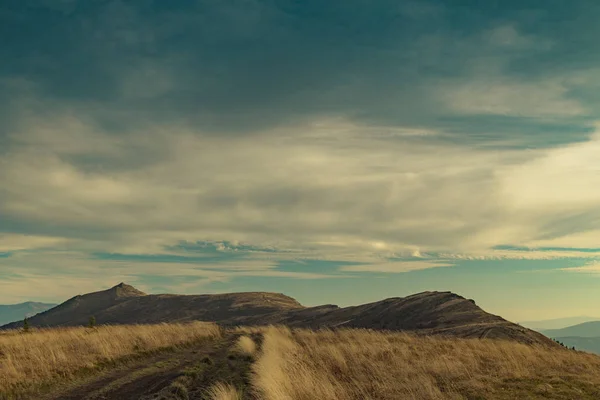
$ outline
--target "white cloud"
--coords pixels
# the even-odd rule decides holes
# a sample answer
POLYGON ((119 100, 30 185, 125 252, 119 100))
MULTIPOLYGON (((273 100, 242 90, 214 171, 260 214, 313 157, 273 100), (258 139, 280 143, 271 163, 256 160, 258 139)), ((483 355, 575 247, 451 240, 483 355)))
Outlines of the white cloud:
MULTIPOLYGON (((53 224, 58 232, 75 228, 81 231, 77 238, 81 247, 113 251, 136 252, 159 251, 162 245, 176 243, 181 240, 238 240, 254 244, 268 243, 276 247, 309 248, 331 248, 337 251, 360 252, 411 250, 468 251, 487 248, 495 245, 536 239, 539 227, 523 214, 532 212, 543 222, 553 214, 538 215, 545 204, 562 201, 567 208, 594 204, 596 190, 583 185, 597 178, 590 155, 596 151, 597 141, 562 149, 530 152, 480 150, 400 139, 388 140, 367 128, 345 123, 338 132, 330 123, 314 128, 305 136, 282 131, 278 139, 256 137, 234 140, 202 137, 183 130, 147 132, 146 146, 152 146, 150 136, 157 137, 154 152, 160 155, 154 163, 110 172, 86 171, 83 166, 67 162, 62 157, 67 150, 49 145, 47 155, 34 154, 29 147, 2 157, 4 165, 0 178, 5 193, 1 207, 4 213, 32 222, 31 229, 38 223, 53 224)), ((121 138, 121 147, 112 154, 122 163, 139 148, 135 136, 121 138)), ((84 145, 71 144, 92 158, 95 153, 84 145)), ((87 140, 79 131, 72 138, 74 142, 87 140)))
MULTIPOLYGON (((373 250, 372 243, 386 243, 390 250, 415 247, 424 243, 430 247, 449 247, 457 241, 456 230, 474 230, 496 207, 492 198, 493 168, 505 157, 501 154, 412 142, 396 138, 391 140, 378 134, 382 130, 345 124, 337 132, 334 125, 314 129, 305 136, 283 130, 280 136, 256 137, 233 140, 203 137, 182 130, 147 132, 148 137, 155 136, 158 160, 139 167, 108 172, 86 171, 84 166, 66 162, 61 147, 47 146, 51 150, 41 156, 27 148, 5 156, 0 181, 5 189, 2 211, 17 218, 55 226, 57 231, 79 229, 78 239, 112 250, 116 248, 143 249, 142 241, 154 249, 161 243, 170 245, 180 240, 239 240, 251 243, 304 248, 329 246, 334 242, 348 251, 373 250), (468 193, 473 184, 480 188, 479 193, 468 193), (444 157, 436 156, 442 150, 444 157)), ((136 135, 122 139, 122 146, 113 154, 120 163, 126 163, 129 153, 137 150, 136 135)), ((72 140, 85 140, 79 131, 72 140)), ((83 153, 93 159, 92 150, 83 153)), ((36 125, 29 129, 35 135, 36 125)))
POLYGON ((568 250, 538 250, 534 249, 526 251, 520 250, 492 250, 488 250, 469 252, 471 253, 441 253, 436 255, 442 259, 451 260, 544 260, 567 259, 589 259, 600 258, 600 252, 584 252, 568 250))
POLYGON ((537 211, 544 210, 563 211, 594 208, 600 202, 600 164, 598 164, 598 154, 600 154, 600 135, 595 134, 590 141, 570 145, 550 150, 542 157, 538 157, 523 163, 505 168, 499 172, 501 187, 505 196, 510 198, 510 205, 515 208, 537 211))

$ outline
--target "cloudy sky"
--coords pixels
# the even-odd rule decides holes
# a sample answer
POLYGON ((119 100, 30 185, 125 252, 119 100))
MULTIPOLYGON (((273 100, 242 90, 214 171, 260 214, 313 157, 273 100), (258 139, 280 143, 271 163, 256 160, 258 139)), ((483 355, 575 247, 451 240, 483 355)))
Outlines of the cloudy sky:
POLYGON ((57 301, 124 281, 148 292, 204 293, 265 290, 287 293, 307 305, 326 303, 349 305, 428 290, 450 290, 472 299, 489 311, 516 320, 600 314, 600 160, 600 3, 595 0, 422 0, 329 0, 169 0, 4 0, 0 10, 0 304, 30 300, 57 301))

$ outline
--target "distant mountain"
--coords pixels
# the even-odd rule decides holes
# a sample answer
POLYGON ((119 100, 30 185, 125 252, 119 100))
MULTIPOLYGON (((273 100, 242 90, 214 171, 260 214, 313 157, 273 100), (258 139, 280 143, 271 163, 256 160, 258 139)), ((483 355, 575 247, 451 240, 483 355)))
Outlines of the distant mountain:
POLYGON ((574 347, 578 350, 586 351, 594 353, 600 354, 600 321, 590 321, 559 329, 540 330, 542 331, 539 331, 548 337, 559 341, 569 347, 574 347))
POLYGON ((542 330, 541 333, 549 337, 555 338, 556 337, 586 337, 591 338, 596 337, 600 337, 600 321, 591 321, 559 329, 542 330))
POLYGON ((519 322, 520 325, 537 331, 555 329, 560 329, 574 325, 579 324, 586 322, 593 321, 599 321, 600 317, 578 316, 574 317, 570 317, 553 319, 534 321, 529 321, 519 322))
MULTIPOLYGON (((402 298, 398 297, 358 306, 341 308, 332 304, 315 307, 305 307, 291 297, 278 293, 255 292, 201 295, 176 295, 168 294, 148 295, 128 285, 122 283, 108 290, 77 296, 56 307, 29 319, 31 326, 60 326, 87 325, 90 316, 94 316, 98 324, 118 324, 176 322, 196 320, 211 321, 227 326, 281 324, 293 327, 328 328, 363 328, 410 331, 415 333, 443 335, 470 338, 498 338, 514 340, 522 343, 556 345, 550 339, 538 333, 483 311, 472 301, 450 292, 425 292, 402 298)), ((20 328, 20 323, 4 325, 3 329, 20 328)))
POLYGON ((600 337, 557 337, 555 339, 567 346, 569 348, 574 346, 576 350, 585 351, 593 353, 600 354, 600 337))
POLYGON ((22 321, 26 317, 30 317, 36 314, 47 310, 57 305, 37 302, 26 302, 24 303, 17 304, 11 305, 0 305, 0 325, 6 324, 10 322, 18 321, 22 321))

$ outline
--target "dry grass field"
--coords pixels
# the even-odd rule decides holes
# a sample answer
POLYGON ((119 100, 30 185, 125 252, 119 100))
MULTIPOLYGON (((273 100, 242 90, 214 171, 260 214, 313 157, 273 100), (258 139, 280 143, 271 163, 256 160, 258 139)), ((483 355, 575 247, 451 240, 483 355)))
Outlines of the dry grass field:
POLYGON ((419 399, 514 399, 518 398, 547 399, 600 399, 600 356, 557 348, 534 347, 511 342, 471 339, 445 339, 437 337, 419 337, 401 333, 376 332, 365 330, 313 331, 271 327, 265 331, 261 354, 253 366, 253 385, 263 400, 306 400, 419 399))
POLYGON ((51 393, 47 400, 103 397, 110 400, 126 398, 170 399, 181 398, 223 400, 385 400, 407 399, 422 400, 461 399, 472 400, 495 399, 600 399, 600 357, 559 347, 531 346, 509 341, 428 337, 392 332, 353 329, 315 331, 280 327, 221 329, 210 323, 122 326, 102 326, 94 329, 68 328, 0 333, 0 398, 33 398, 3 395, 21 393, 33 385, 39 386, 49 382, 71 382, 63 393, 51 393), (76 380, 82 371, 87 372, 88 380, 76 380), (177 352, 155 352, 170 347, 178 348, 177 352), (121 361, 135 360, 135 368, 121 361), (147 390, 155 386, 159 396, 147 390), (199 346, 180 346, 199 342, 199 346), (96 377, 95 370, 104 371, 96 377))
POLYGON ((217 338, 221 336, 221 329, 214 324, 197 322, 185 324, 133 325, 127 326, 102 326, 95 328, 61 328, 33 330, 27 333, 11 331, 0 334, 0 394, 18 391, 34 384, 41 384, 58 379, 67 379, 82 370, 89 369, 134 355, 209 338, 217 338))

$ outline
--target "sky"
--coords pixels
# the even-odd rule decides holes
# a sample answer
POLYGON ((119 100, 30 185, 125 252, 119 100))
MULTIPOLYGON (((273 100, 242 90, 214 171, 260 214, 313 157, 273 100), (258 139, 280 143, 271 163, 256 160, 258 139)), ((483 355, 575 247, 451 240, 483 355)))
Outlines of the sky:
POLYGON ((5 0, 0 3, 0 289, 0 304, 31 300, 61 302, 73 296, 126 282, 149 293, 213 293, 237 291, 270 291, 287 293, 306 305, 331 304, 352 305, 429 290, 451 291, 476 301, 484 309, 514 321, 600 314, 600 124, 600 3, 595 0, 377 0, 224 0, 5 0))

